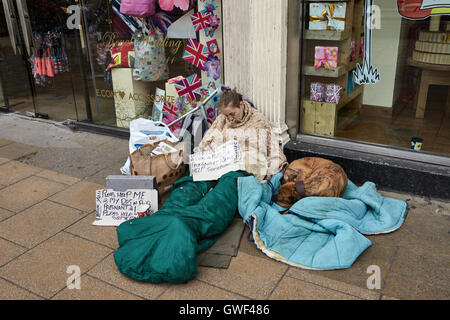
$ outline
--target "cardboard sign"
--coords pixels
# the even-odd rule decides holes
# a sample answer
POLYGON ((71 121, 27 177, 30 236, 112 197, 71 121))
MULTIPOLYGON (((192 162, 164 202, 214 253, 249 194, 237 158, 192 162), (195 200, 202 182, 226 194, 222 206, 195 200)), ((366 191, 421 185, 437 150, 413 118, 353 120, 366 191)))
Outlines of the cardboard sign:
POLYGON ((154 189, 150 190, 146 189, 135 189, 123 191, 115 191, 111 189, 102 189, 96 191, 96 216, 97 220, 93 221, 93 225, 102 226, 117 226, 126 221, 132 219, 151 215, 158 210, 158 192, 154 189))
POLYGON ((202 181, 217 180, 223 175, 230 171, 245 170, 245 165, 241 149, 237 141, 233 140, 223 144, 214 150, 200 153, 195 153, 190 156, 190 172, 194 181, 202 181))

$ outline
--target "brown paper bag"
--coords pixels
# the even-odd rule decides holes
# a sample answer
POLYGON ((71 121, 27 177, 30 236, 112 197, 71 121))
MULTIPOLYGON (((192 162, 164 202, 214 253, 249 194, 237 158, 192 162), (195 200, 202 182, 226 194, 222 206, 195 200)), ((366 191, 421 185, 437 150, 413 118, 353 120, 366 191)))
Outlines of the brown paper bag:
POLYGON ((147 144, 142 146, 129 155, 130 161, 131 175, 136 176, 140 175, 149 176, 155 176, 160 196, 162 195, 171 189, 173 183, 185 174, 185 166, 183 162, 184 146, 184 142, 173 143, 167 140, 163 140, 151 144, 147 144), (150 154, 157 146, 160 142, 164 142, 178 150, 179 151, 168 154, 153 155, 151 157, 150 154))

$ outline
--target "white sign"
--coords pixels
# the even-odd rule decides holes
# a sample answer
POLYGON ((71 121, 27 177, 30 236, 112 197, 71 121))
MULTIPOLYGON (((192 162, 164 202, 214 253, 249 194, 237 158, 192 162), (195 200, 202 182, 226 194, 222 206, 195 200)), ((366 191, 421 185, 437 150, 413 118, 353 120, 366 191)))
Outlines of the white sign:
POLYGON ((245 165, 241 149, 238 142, 233 140, 223 144, 214 150, 198 153, 190 154, 190 171, 194 181, 202 181, 217 180, 223 175, 230 171, 245 170, 245 165))
POLYGON ((443 7, 450 7, 450 0, 423 0, 421 7, 421 9, 427 9, 443 7))
POLYGON ((157 190, 139 189, 135 189, 123 191, 115 191, 111 189, 102 189, 96 191, 96 216, 97 220, 93 221, 93 225, 102 226, 117 226, 126 221, 132 219, 151 215, 158 210, 158 195, 157 190))

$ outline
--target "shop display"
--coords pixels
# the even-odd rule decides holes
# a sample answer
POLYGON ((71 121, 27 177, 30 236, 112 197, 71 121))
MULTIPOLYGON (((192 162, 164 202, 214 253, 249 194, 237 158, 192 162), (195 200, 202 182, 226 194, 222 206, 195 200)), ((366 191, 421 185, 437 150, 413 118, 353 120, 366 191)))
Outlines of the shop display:
POLYGON ((432 64, 450 65, 450 32, 442 32, 438 28, 436 32, 430 31, 420 31, 419 34, 418 39, 415 43, 415 47, 411 58, 415 61, 432 64))
POLYGON ((207 61, 204 66, 204 71, 206 71, 207 75, 207 77, 217 80, 220 78, 221 72, 221 63, 219 58, 215 56, 211 55, 209 55, 207 61))
POLYGON ((362 24, 364 4, 364 0, 350 0, 341 6, 341 2, 325 3, 310 3, 310 15, 309 30, 306 30, 305 42, 306 62, 303 70, 305 83, 308 89, 302 101, 301 116, 301 132, 332 136, 334 136, 338 123, 338 111, 346 106, 351 115, 357 114, 361 105, 363 90, 362 86, 355 86, 352 73, 356 64, 363 60, 357 53, 363 47, 362 34, 362 24), (346 20, 350 23, 345 23, 345 17, 352 17, 346 20), (337 20, 330 17, 338 17, 341 18, 337 20), (340 23, 330 22, 334 20, 340 23), (338 29, 333 27, 338 25, 338 29))
POLYGON ((364 37, 361 37, 360 40, 359 52, 359 56, 362 58, 364 58, 364 37))
POLYGON ((196 32, 201 30, 209 26, 209 18, 211 17, 211 13, 207 12, 207 13, 198 12, 191 15, 191 17, 192 23, 194 27, 194 31, 196 32))
POLYGON ((337 67, 338 57, 338 47, 332 47, 316 46, 315 48, 314 65, 315 70, 319 69, 322 65, 325 69, 333 70, 337 67))
POLYGON ((325 90, 325 102, 330 103, 338 104, 340 100, 340 92, 342 89, 343 88, 336 84, 327 84, 325 90))
POLYGON ((108 71, 112 68, 116 68, 120 67, 125 68, 133 68, 135 63, 134 50, 134 45, 128 42, 123 42, 114 46, 110 49, 111 55, 111 62, 108 66, 106 70, 108 71))
POLYGON ((345 30, 345 21, 347 4, 344 2, 332 2, 328 3, 324 2, 320 2, 316 3, 309 3, 309 30, 345 30))
POLYGON ((186 96, 187 100, 194 101, 200 99, 201 95, 199 91, 200 87, 202 86, 201 81, 201 79, 196 75, 198 74, 194 74, 192 75, 179 81, 178 81, 174 84, 176 89, 179 96, 182 97, 186 96))
POLYGON ((130 16, 143 17, 149 16, 155 14, 156 6, 155 0, 123 0, 121 1, 120 12, 122 13, 130 16))
POLYGON ((176 7, 184 11, 189 10, 190 0, 159 0, 159 6, 160 6, 162 10, 169 11, 175 10, 174 9, 174 7, 176 7))
POLYGON ((209 52, 208 47, 194 39, 189 39, 185 49, 185 51, 183 55, 183 59, 190 63, 194 66, 202 70, 208 58, 209 52))
POLYGON ((310 86, 310 100, 320 102, 324 101, 325 95, 325 84, 318 82, 312 82, 310 86))
POLYGON ((350 44, 351 51, 350 52, 350 62, 355 61, 356 59, 356 43, 353 39, 350 44))
POLYGON ((133 73, 134 79, 139 81, 154 81, 167 79, 169 74, 168 66, 166 62, 165 50, 164 45, 161 45, 163 38, 162 34, 158 29, 154 29, 148 37, 142 32, 138 32, 134 40, 135 62, 133 73))
POLYGON ((221 52, 219 47, 217 39, 212 39, 214 40, 207 41, 206 44, 208 48, 209 52, 209 54, 214 56, 219 54, 221 52))
POLYGON ((31 68, 35 84, 44 86, 56 75, 70 71, 69 59, 61 41, 62 34, 57 31, 50 31, 45 33, 35 32, 33 35, 34 54, 28 59, 31 68))

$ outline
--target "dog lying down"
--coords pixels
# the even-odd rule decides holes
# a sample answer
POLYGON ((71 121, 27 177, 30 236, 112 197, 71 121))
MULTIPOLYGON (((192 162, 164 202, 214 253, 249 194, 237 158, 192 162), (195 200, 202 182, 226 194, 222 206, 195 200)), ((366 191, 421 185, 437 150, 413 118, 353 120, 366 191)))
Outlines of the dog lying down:
POLYGON ((303 198, 309 196, 332 197, 340 197, 346 189, 348 180, 346 173, 341 166, 329 160, 316 157, 306 157, 300 159, 294 160, 286 169, 277 194, 274 200, 281 206, 287 208, 291 207, 294 203, 303 198))

